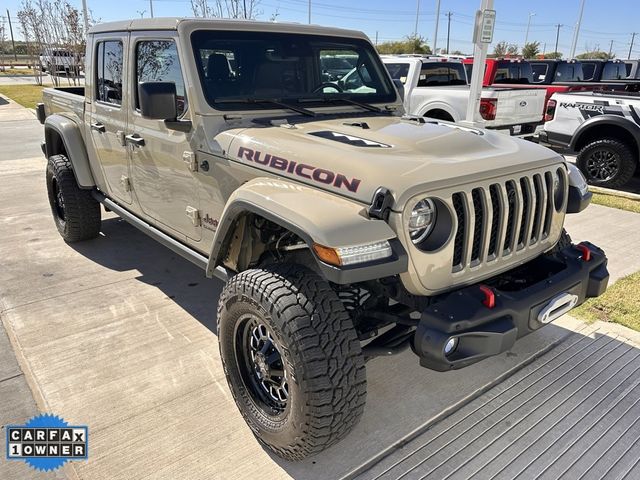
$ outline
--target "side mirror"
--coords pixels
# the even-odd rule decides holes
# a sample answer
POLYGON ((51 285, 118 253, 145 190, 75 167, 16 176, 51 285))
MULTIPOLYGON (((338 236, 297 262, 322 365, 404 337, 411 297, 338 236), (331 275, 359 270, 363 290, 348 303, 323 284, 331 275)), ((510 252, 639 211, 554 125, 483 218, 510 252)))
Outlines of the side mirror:
POLYGON ((142 82, 138 84, 138 95, 140 110, 143 117, 151 119, 164 120, 176 120, 177 116, 177 103, 176 86, 174 82, 142 82))
POLYGON ((393 79, 393 82, 396 88, 397 89, 401 99, 404 103, 405 92, 403 83, 398 79, 393 79))

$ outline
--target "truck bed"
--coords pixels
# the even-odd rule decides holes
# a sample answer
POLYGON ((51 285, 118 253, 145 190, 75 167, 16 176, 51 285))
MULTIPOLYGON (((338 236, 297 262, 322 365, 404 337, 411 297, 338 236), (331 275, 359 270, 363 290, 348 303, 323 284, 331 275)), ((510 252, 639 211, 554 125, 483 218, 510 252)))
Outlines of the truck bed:
POLYGON ((80 121, 84 115, 84 103, 85 88, 80 86, 73 87, 59 87, 45 88, 43 91, 43 102, 45 106, 45 112, 47 116, 56 113, 64 113, 75 115, 80 121))

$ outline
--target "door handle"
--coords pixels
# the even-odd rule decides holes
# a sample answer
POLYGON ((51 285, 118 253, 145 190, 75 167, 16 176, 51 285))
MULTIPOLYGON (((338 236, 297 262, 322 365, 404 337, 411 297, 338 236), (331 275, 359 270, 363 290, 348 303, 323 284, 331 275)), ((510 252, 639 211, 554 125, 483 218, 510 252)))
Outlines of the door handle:
POLYGON ((91 130, 96 131, 100 133, 104 133, 106 130, 105 126, 102 124, 98 122, 96 123, 92 123, 90 124, 91 130))
POLYGON ((129 135, 125 136, 125 142, 140 147, 145 145, 145 143, 144 138, 141 137, 137 134, 131 134, 133 135, 129 135))

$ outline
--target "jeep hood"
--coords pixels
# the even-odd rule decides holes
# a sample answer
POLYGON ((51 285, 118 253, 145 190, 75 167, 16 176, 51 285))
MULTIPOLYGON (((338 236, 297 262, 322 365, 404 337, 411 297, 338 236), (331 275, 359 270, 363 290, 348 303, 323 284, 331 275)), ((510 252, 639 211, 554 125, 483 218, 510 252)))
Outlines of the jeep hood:
POLYGON ((501 176, 562 162, 562 157, 548 149, 527 141, 512 138, 504 134, 484 130, 472 129, 446 123, 422 123, 397 117, 369 116, 360 118, 331 119, 276 126, 271 125, 229 130, 221 134, 215 139, 231 160, 243 163, 276 175, 283 176, 369 204, 376 190, 382 186, 388 188, 394 196, 394 210, 400 211, 406 202, 414 196, 431 190, 470 183, 478 180, 501 176))

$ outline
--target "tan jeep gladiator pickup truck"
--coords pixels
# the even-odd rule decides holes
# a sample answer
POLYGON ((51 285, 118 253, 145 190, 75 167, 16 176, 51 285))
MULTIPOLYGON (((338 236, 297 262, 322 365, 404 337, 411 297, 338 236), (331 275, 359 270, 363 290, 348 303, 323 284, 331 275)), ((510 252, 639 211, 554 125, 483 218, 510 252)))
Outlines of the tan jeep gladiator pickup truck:
POLYGON ((440 371, 460 368, 509 350, 517 340, 606 289, 608 278, 605 253, 588 243, 573 246, 563 227, 565 215, 585 209, 590 197, 580 173, 552 150, 498 133, 404 115, 401 96, 368 38, 360 32, 291 24, 198 19, 156 18, 103 24, 91 28, 87 40, 85 89, 46 89, 37 113, 44 125, 48 193, 54 220, 65 242, 96 238, 101 228, 101 204, 169 248, 202 267, 207 276, 226 280, 217 311, 218 342, 228 383, 240 411, 259 440, 286 459, 300 459, 323 450, 345 436, 362 416, 366 395, 365 361, 397 353, 410 346, 425 367, 440 371), (332 56, 352 63, 367 89, 346 90, 322 66, 332 56))

